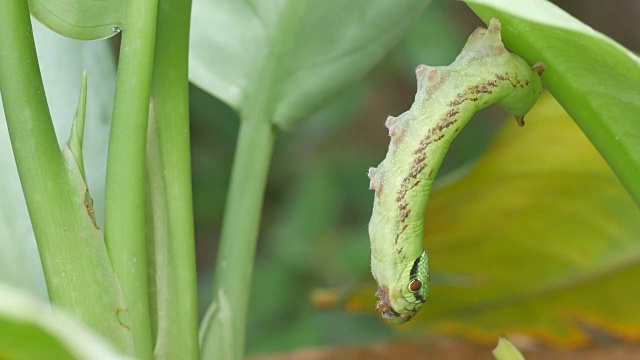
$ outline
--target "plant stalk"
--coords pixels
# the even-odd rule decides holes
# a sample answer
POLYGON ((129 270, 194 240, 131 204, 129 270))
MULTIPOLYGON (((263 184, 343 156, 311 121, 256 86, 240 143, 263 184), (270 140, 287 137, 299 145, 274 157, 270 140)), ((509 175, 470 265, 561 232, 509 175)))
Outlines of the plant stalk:
POLYGON ((139 359, 152 359, 152 342, 147 283, 145 228, 145 161, 149 104, 156 30, 157 0, 137 0, 130 2, 128 13, 126 27, 122 29, 122 38, 108 156, 106 183, 105 238, 111 262, 121 285, 127 309, 121 317, 133 334, 136 354, 139 359))
POLYGON ((264 195, 276 131, 273 125, 273 112, 277 99, 277 93, 273 89, 275 83, 287 69, 283 67, 283 61, 294 44, 295 36, 290 30, 302 20, 303 11, 309 3, 305 1, 291 1, 283 8, 269 47, 269 54, 257 73, 242 108, 240 129, 225 208, 219 249, 214 278, 214 299, 208 312, 209 317, 203 321, 201 336, 202 359, 213 359, 238 360, 244 358, 245 335, 253 265, 258 237, 264 195))
POLYGON ((214 279, 214 310, 210 324, 203 324, 204 332, 200 335, 207 338, 203 343, 203 359, 243 359, 245 334, 253 265, 257 242, 264 194, 269 170, 275 136, 275 129, 258 106, 255 112, 244 115, 241 123, 224 215, 221 238, 214 279))
POLYGON ((161 359, 199 359, 198 335, 197 288, 196 274, 191 171, 189 113, 188 68, 188 53, 191 0, 160 0, 159 5, 152 94, 154 115, 149 126, 148 167, 152 213, 154 224, 154 243, 157 322, 156 343, 154 357, 161 359))

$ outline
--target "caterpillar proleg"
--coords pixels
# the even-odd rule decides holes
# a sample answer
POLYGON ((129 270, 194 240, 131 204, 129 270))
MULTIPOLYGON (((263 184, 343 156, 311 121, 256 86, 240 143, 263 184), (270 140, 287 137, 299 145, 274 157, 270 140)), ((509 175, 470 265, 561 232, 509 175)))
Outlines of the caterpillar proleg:
POLYGON ((507 51, 501 41, 500 24, 497 18, 492 18, 488 29, 479 28, 472 33, 461 52, 451 65, 434 67, 420 64, 416 69, 417 89, 414 102, 409 110, 397 117, 389 116, 385 122, 390 138, 390 144, 385 158, 378 167, 369 169, 370 186, 375 192, 373 210, 369 226, 371 246, 371 269, 378 286, 377 295, 380 299, 377 306, 384 318, 394 323, 404 323, 415 315, 427 298, 429 287, 429 274, 428 257, 423 244, 425 207, 437 172, 452 141, 475 112, 496 102, 517 119, 518 126, 524 125, 523 116, 533 106, 541 91, 540 75, 546 66, 539 62, 531 68, 523 59, 507 51))

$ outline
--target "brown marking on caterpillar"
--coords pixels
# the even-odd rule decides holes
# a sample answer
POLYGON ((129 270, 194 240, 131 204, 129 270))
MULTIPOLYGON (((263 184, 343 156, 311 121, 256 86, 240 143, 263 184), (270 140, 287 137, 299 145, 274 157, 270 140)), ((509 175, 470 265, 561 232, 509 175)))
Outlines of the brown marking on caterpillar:
POLYGON ((403 222, 409 217, 409 216, 411 212, 411 209, 407 209, 403 211, 401 211, 400 216, 401 214, 400 221, 403 222))
POLYGON ((412 167, 410 175, 411 178, 416 179, 417 179, 418 175, 423 171, 426 166, 424 163, 420 163, 419 165, 412 167))
POLYGON ((502 81, 508 81, 511 85, 514 89, 515 88, 518 86, 519 81, 517 78, 515 84, 511 79, 508 74, 495 74, 496 79, 502 81))
POLYGON ((456 98, 457 99, 455 99, 447 104, 450 107, 456 107, 462 104, 462 103, 467 99, 462 97, 462 94, 458 94, 456 98))
POLYGON ((401 204, 399 207, 400 210, 402 211, 406 210, 406 209, 408 205, 409 204, 401 204))
POLYGON ((408 226, 406 223, 401 230, 396 236, 394 243, 394 244, 398 244, 396 243, 398 242, 399 238, 404 231, 405 231, 408 226))
POLYGON ((491 81, 490 81, 485 84, 482 84, 478 85, 477 89, 477 93, 484 94, 490 94, 493 92, 489 89, 493 86, 491 86, 491 81))
MULTIPOLYGON (((403 178, 400 188, 397 192, 396 200, 398 207, 400 222, 405 222, 411 213, 406 198, 407 192, 411 190, 420 184, 419 175, 423 172, 426 167, 426 150, 430 145, 438 142, 445 137, 444 131, 456 123, 457 123, 456 115, 460 113, 460 105, 467 101, 478 102, 479 100, 478 94, 491 94, 493 88, 498 87, 498 81, 508 81, 514 88, 520 83, 516 78, 517 84, 512 81, 508 74, 501 74, 495 73, 494 78, 482 83, 474 86, 470 86, 464 91, 456 95, 453 101, 448 103, 449 108, 443 117, 435 127, 430 129, 426 137, 421 140, 417 149, 412 152, 415 156, 412 166, 408 175, 403 178)), ((428 177, 433 175, 434 169, 430 170, 428 177)), ((461 129, 457 128, 453 131, 456 133, 461 129)))
POLYGON ((440 140, 440 139, 444 137, 444 134, 438 134, 438 138, 432 139, 432 137, 435 131, 435 129, 431 129, 433 130, 423 139, 421 141, 418 148, 413 152, 416 156, 417 155, 424 152, 429 145, 440 140))
POLYGON ((501 74, 495 73, 494 76, 497 80, 507 81, 509 80, 509 76, 506 74, 501 74))
POLYGON ((404 248, 404 246, 401 247, 397 249, 396 250, 397 254, 398 254, 400 255, 404 248))
MULTIPOLYGON (((456 119, 448 118, 443 118, 439 124, 437 129, 443 132, 443 131, 458 121, 456 119)), ((441 134, 438 140, 445 136, 443 135, 445 134, 441 134)))

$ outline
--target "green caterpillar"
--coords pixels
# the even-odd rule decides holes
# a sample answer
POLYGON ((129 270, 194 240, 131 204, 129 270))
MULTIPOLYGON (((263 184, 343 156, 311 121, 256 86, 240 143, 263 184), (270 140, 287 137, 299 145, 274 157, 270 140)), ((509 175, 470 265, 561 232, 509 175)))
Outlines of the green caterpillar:
POLYGON ((539 62, 532 68, 521 58, 507 51, 501 41, 500 24, 497 18, 492 18, 488 29, 480 28, 473 32, 459 55, 451 65, 442 67, 419 65, 416 69, 418 84, 414 103, 408 111, 397 117, 388 116, 385 124, 391 139, 386 157, 377 168, 369 168, 370 188, 376 192, 369 228, 371 247, 371 269, 378 286, 377 295, 380 299, 377 306, 384 318, 394 323, 404 323, 416 314, 426 299, 428 293, 429 277, 428 257, 423 245, 424 223, 424 212, 435 176, 453 139, 475 112, 496 102, 516 118, 519 126, 524 125, 523 116, 533 106, 541 91, 540 75, 546 66, 539 62))

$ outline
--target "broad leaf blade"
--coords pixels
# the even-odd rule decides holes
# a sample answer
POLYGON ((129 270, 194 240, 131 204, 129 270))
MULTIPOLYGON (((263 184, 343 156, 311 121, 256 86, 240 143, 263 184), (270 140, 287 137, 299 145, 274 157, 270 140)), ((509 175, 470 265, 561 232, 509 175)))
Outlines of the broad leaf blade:
POLYGON ((359 77, 381 59, 419 16, 429 1, 417 0, 404 0, 391 2, 383 0, 329 1, 288 0, 275 2, 270 0, 195 0, 194 4, 191 35, 190 69, 191 81, 209 93, 218 97, 237 110, 241 110, 259 78, 268 77, 269 86, 264 93, 272 111, 270 117, 279 127, 290 128, 319 107, 341 87, 359 77))
MULTIPOLYGON (((549 95, 543 97, 528 115, 526 126, 522 129, 509 122, 475 167, 462 178, 445 184, 433 193, 425 215, 425 246, 430 255, 433 285, 429 298, 421 311, 407 326, 433 332, 463 335, 490 342, 505 332, 524 332, 566 345, 584 343, 589 337, 582 326, 592 326, 629 339, 637 339, 640 332, 640 314, 637 310, 637 298, 640 294, 636 279, 640 276, 640 211, 622 185, 584 135, 549 95)), ((354 308, 360 299, 370 299, 367 308, 373 310, 373 287, 350 303, 354 308)))
POLYGON ((556 6, 546 1, 536 1, 516 2, 508 0, 466 0, 467 4, 486 22, 496 15, 502 23, 503 40, 511 50, 531 63, 542 61, 548 65, 543 77, 543 82, 586 134, 616 173, 638 204, 640 204, 640 124, 640 60, 628 50, 574 18, 556 6))
POLYGON ((35 299, 3 285, 0 289, 0 357, 4 359, 57 359, 64 360, 71 359, 78 360, 83 359, 122 360, 129 359, 118 353, 104 340, 100 338, 88 329, 55 309, 52 310, 48 304, 37 301, 35 299))
POLYGON ((128 0, 29 0, 30 11, 35 18, 54 31, 67 37, 84 40, 92 40, 110 37, 118 33, 123 26, 125 11, 128 4, 128 0))

